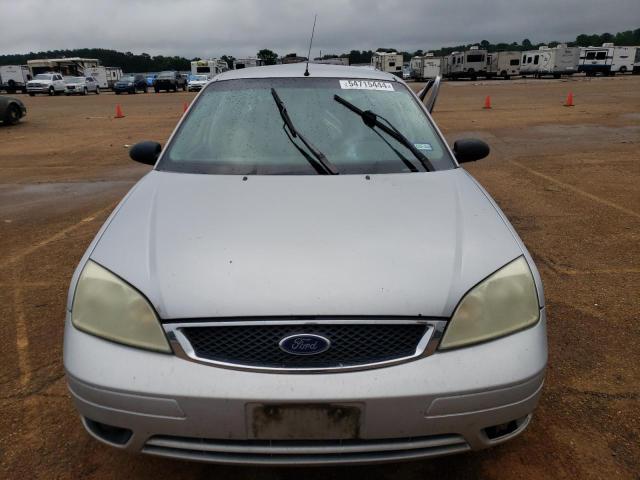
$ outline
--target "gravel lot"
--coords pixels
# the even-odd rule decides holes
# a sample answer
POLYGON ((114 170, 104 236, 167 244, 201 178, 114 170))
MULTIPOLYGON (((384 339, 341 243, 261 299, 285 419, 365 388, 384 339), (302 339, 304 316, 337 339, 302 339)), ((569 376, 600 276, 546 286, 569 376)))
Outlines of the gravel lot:
POLYGON ((102 95, 83 97, 21 97, 29 109, 27 118, 16 127, 0 127, 0 328, 0 478, 71 478, 94 479, 121 478, 314 479, 368 478, 445 479, 640 478, 640 101, 640 75, 608 78, 445 83, 434 115, 449 142, 469 135, 484 138, 492 147, 491 157, 466 167, 489 190, 518 230, 541 270, 548 301, 550 361, 541 403, 528 430, 516 440, 490 450, 430 461, 369 467, 301 469, 265 469, 221 467, 130 455, 101 445, 86 435, 75 413, 65 383, 61 357, 65 298, 71 274, 92 237, 120 198, 149 168, 129 161, 125 146, 143 139, 166 140, 193 94, 102 95), (562 107, 568 91, 574 92, 576 107, 562 107), (122 105, 126 118, 113 119, 116 101, 122 105), (492 95, 493 110, 482 110, 485 95, 492 95))

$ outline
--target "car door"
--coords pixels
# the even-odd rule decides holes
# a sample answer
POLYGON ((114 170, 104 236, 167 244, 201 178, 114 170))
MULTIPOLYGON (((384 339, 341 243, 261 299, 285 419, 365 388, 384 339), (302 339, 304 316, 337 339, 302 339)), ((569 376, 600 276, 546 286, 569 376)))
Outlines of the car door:
POLYGON ((61 91, 65 91, 66 87, 65 83, 61 74, 55 74, 53 78, 53 82, 54 90, 61 91))
POLYGON ((86 81, 87 83, 87 90, 91 92, 95 92, 97 88, 97 84, 96 80, 92 77, 87 77, 86 81))

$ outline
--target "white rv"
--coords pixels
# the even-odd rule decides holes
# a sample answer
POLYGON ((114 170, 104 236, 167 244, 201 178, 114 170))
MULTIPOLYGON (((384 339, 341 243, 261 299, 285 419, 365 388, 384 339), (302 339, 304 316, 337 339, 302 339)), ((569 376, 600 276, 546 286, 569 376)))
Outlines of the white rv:
POLYGON ((617 73, 625 73, 633 71, 638 47, 632 47, 616 46, 612 43, 605 43, 600 47, 584 47, 580 49, 579 71, 585 72, 587 76, 593 76, 599 73, 605 75, 614 75, 617 73))
POLYGON ((100 66, 93 67, 88 67, 84 69, 83 76, 90 76, 94 78, 101 89, 108 89, 109 87, 107 72, 106 67, 100 66))
POLYGON ((417 56, 412 58, 410 63, 411 77, 417 80, 421 81, 428 79, 434 78, 442 74, 443 58, 434 56, 433 53, 428 53, 424 56, 417 56))
POLYGON ((376 69, 385 72, 393 74, 402 78, 403 74, 403 55, 395 52, 384 52, 378 51, 373 54, 371 61, 371 66, 376 69))
POLYGON ((444 74, 446 78, 456 79, 461 78, 469 78, 475 81, 479 76, 487 77, 487 51, 483 49, 479 49, 478 46, 474 46, 464 52, 452 52, 446 59, 446 66, 444 74))
POLYGON ((487 53, 487 77, 501 77, 508 80, 513 76, 516 76, 520 74, 520 61, 521 55, 519 51, 502 51, 502 52, 487 53))
POLYGON ((634 61, 633 70, 633 74, 640 74, 640 47, 636 47, 635 57, 634 61))
POLYGON ((220 59, 212 58, 212 59, 193 61, 191 63, 191 75, 206 75, 210 79, 219 74, 223 72, 228 70, 228 65, 226 61, 220 59))
POLYGON ((28 67, 24 65, 7 65, 3 66, 0 66, 0 90, 6 90, 9 94, 14 93, 19 90, 26 94, 26 84, 32 78, 28 67))
POLYGON ((123 70, 119 67, 105 67, 106 71, 106 76, 109 89, 112 89, 114 84, 123 77, 123 70))
POLYGON ((32 76, 34 76, 39 73, 54 72, 60 73, 64 76, 82 76, 87 74, 86 69, 99 66, 99 60, 95 59, 88 59, 76 57, 69 57, 71 58, 48 59, 40 59, 28 60, 27 63, 29 69, 32 76))
POLYGON ((560 44, 555 47, 540 46, 538 50, 525 51, 522 55, 520 73, 523 76, 533 76, 537 78, 544 76, 552 76, 559 79, 561 75, 570 75, 577 73, 580 51, 580 47, 569 47, 564 44, 560 44))

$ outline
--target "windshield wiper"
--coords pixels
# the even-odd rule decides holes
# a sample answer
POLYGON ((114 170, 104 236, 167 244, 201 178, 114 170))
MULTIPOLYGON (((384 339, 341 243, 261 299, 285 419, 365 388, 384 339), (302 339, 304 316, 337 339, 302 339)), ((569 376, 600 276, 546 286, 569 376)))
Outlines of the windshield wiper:
POLYGON ((410 141, 391 124, 391 122, 370 110, 363 111, 343 98, 336 94, 333 99, 350 110, 360 116, 365 124, 372 129, 376 127, 387 134, 406 147, 420 162, 427 172, 435 170, 429 159, 416 148, 414 144, 410 141), (378 118, 382 118, 388 125, 388 126, 381 122, 378 118))
POLYGON ((339 172, 335 166, 327 159, 325 155, 312 144, 299 132, 295 128, 289 116, 285 106, 275 89, 272 87, 271 92, 285 125, 288 129, 291 135, 292 136, 287 135, 294 145, 310 162, 319 173, 335 175, 339 174, 339 172), (315 158, 315 160, 311 159, 296 143, 294 138, 299 138, 315 158))

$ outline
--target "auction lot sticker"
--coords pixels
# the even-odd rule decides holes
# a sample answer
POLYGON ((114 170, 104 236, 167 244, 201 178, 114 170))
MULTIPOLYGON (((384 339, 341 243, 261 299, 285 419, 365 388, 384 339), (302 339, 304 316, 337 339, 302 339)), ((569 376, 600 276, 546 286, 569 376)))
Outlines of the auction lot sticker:
POLYGON ((341 89, 367 90, 390 91, 394 91, 393 83, 389 82, 370 80, 340 80, 341 89))

